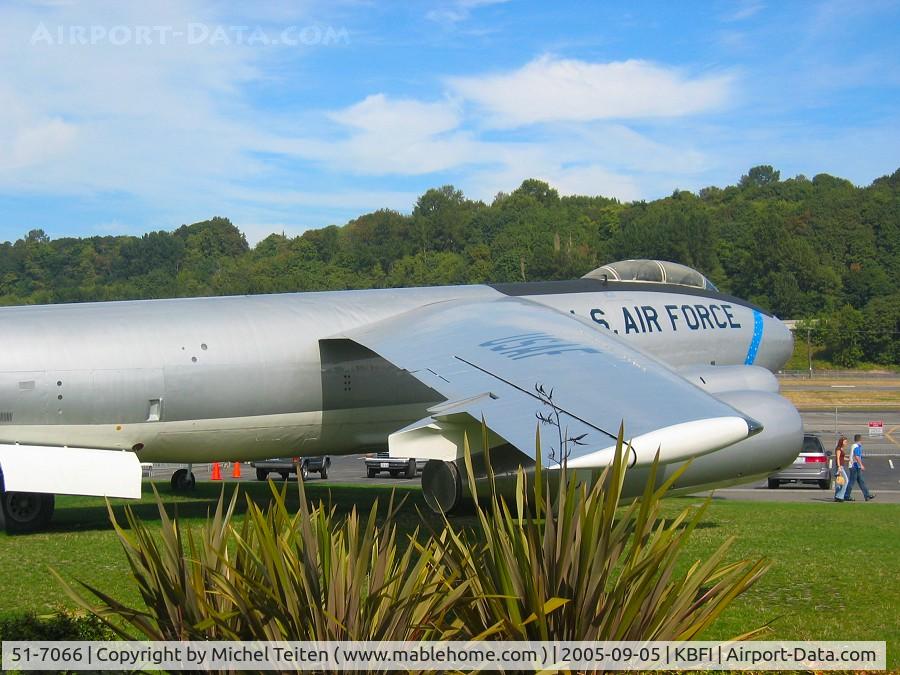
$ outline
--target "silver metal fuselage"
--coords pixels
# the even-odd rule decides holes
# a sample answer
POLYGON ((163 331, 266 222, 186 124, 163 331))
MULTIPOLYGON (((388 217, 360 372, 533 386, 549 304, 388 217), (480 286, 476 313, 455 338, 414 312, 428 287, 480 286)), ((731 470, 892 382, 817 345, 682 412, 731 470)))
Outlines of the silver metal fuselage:
POLYGON ((372 352, 326 353, 319 340, 437 302, 454 299, 493 299, 511 293, 588 321, 674 368, 752 363, 775 371, 791 355, 792 336, 780 321, 739 300, 711 292, 642 283, 599 284, 577 281, 557 283, 421 288, 12 307, 0 309, 0 442, 136 450, 142 461, 196 462, 292 455, 336 454, 385 447, 388 434, 422 417, 427 407, 440 399, 429 389, 372 352))

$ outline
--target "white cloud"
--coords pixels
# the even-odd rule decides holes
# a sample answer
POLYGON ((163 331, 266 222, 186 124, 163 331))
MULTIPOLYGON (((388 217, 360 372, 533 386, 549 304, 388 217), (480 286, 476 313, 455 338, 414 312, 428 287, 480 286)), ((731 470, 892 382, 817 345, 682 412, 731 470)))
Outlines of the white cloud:
POLYGON ((452 101, 425 102, 407 99, 392 99, 380 93, 342 110, 331 112, 328 116, 341 127, 340 137, 330 140, 308 138, 289 140, 278 139, 272 149, 318 161, 336 169, 362 174, 377 174, 420 175, 446 170, 481 160, 483 147, 470 132, 461 129, 463 121, 457 106, 452 101))
POLYGON ((481 76, 449 78, 448 86, 459 96, 472 102, 485 112, 487 125, 500 128, 512 128, 544 122, 677 117, 719 110, 729 101, 732 79, 728 74, 689 78, 678 70, 638 60, 604 63, 594 63, 545 55, 512 72, 481 76))
POLYGON ((251 110, 242 104, 241 88, 259 77, 260 50, 248 46, 195 44, 173 34, 201 20, 218 26, 216 7, 201 0, 182 3, 166 2, 151 4, 88 2, 6 7, 0 11, 0 93, 5 104, 0 111, 0 190, 77 195, 118 192, 169 207, 176 212, 190 203, 221 201, 229 183, 257 175, 264 167, 250 156, 260 135, 251 110), (137 41, 138 27, 150 30, 156 25, 169 31, 167 39, 151 31, 148 44, 137 41), (117 45, 110 39, 113 29, 130 38, 117 45))
MULTIPOLYGON (((662 186, 664 191, 680 183, 673 176, 697 175, 710 169, 711 160, 688 140, 657 140, 624 124, 605 121, 547 121, 540 125, 540 132, 523 136, 478 131, 479 118, 462 97, 427 102, 376 94, 326 116, 339 126, 331 140, 314 137, 291 140, 277 139, 277 151, 320 162, 337 171, 374 176, 401 175, 411 176, 450 171, 463 172, 458 182, 471 197, 489 200, 497 191, 508 191, 530 176, 547 180, 565 194, 601 194, 629 201, 646 196, 639 186, 643 181, 662 186)), ((308 195, 301 193, 301 200, 308 204, 308 195)), ((281 201, 278 195, 271 195, 272 201, 281 201)), ((395 203, 380 203, 398 208, 395 203)))
MULTIPOLYGON (((545 178, 564 193, 604 194, 628 200, 645 196, 640 187, 648 175, 663 184, 666 176, 704 171, 710 161, 690 143, 655 140, 653 130, 631 128, 631 120, 694 115, 723 105, 731 92, 729 76, 690 77, 678 70, 640 61, 601 63, 541 57, 510 73, 449 79, 446 92, 424 99, 373 93, 340 110, 276 113, 245 95, 249 87, 272 75, 264 51, 249 46, 194 44, 172 39, 168 44, 28 44, 41 22, 57 37, 57 26, 181 26, 200 21, 216 26, 221 5, 190 0, 149 6, 90 2, 0 10, 0 187, 0 191, 89 196, 116 194, 156 210, 153 219, 161 228, 160 211, 180 223, 222 212, 234 219, 253 242, 275 231, 297 232, 332 221, 333 213, 363 212, 383 206, 407 211, 418 196, 411 179, 392 190, 375 181, 346 189, 326 184, 351 185, 347 180, 432 176, 461 185, 471 196, 490 199, 496 191, 514 189, 525 177, 545 178), (297 167, 318 182, 305 186, 297 167), (505 133, 526 125, 529 133, 505 133)), ((466 13, 487 2, 465 0, 447 5, 466 13)), ((114 224, 122 216, 103 216, 114 224)))
POLYGON ((343 110, 332 113, 331 117, 339 123, 371 133, 387 133, 411 139, 415 139, 455 129, 461 122, 460 115, 455 107, 445 102, 427 103, 409 99, 391 100, 382 94, 370 95, 362 101, 343 110))
POLYGON ((765 8, 765 4, 757 0, 744 0, 737 3, 736 7, 722 19, 727 22, 737 22, 746 20, 756 15, 765 8))
POLYGON ((324 163, 333 169, 365 175, 423 175, 443 171, 465 172, 459 182, 470 196, 489 200, 497 191, 508 191, 528 177, 542 178, 556 186, 564 194, 602 194, 628 201, 647 195, 638 185, 650 177, 653 184, 673 185, 673 175, 697 175, 710 169, 711 160, 688 140, 659 141, 624 124, 605 121, 544 122, 539 133, 524 137, 475 131, 479 117, 465 114, 468 102, 461 98, 428 102, 393 98, 378 93, 348 107, 328 114, 328 118, 340 125, 333 139, 309 138, 286 142, 278 139, 279 151, 324 163))
POLYGON ((75 140, 76 128, 61 118, 36 113, 31 109, 17 92, 0 84, 0 100, 4 101, 0 109, 0 176, 7 172, 37 165, 50 160, 57 160, 68 152, 75 140))
POLYGON ((455 0, 455 1, 442 3, 437 7, 431 10, 426 13, 426 18, 439 23, 450 24, 457 23, 468 19, 474 9, 478 7, 505 3, 510 0, 455 0))
POLYGON ((401 211, 409 209, 419 195, 415 192, 380 190, 351 190, 318 192, 294 190, 257 190, 237 191, 235 196, 250 199, 260 199, 269 204, 276 205, 315 207, 327 207, 339 203, 344 207, 353 209, 380 208, 387 208, 401 211))

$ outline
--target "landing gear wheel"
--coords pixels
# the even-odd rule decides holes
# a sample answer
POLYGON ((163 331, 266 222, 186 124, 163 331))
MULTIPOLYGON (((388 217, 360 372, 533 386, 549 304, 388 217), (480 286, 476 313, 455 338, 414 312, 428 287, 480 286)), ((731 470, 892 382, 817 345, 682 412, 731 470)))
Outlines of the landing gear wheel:
POLYGON ((265 481, 267 479, 268 473, 266 470, 262 469, 256 469, 256 474, 257 480, 261 481, 265 481))
POLYGON ((405 474, 405 478, 415 478, 417 470, 416 458, 409 458, 408 463, 405 474))
POLYGON ((2 492, 2 509, 7 533, 14 534, 38 531, 47 527, 52 517, 55 506, 55 499, 53 494, 21 492, 2 492))
POLYGON ((768 480, 767 484, 769 489, 778 489, 780 486, 780 481, 771 479, 768 479, 768 480))
POLYGON ((458 467, 455 463, 436 460, 428 460, 422 472, 422 485, 423 495, 427 504, 434 512, 447 514, 453 512, 460 504, 462 500, 462 484, 458 467))
POLYGON ((170 483, 173 491, 178 492, 185 492, 192 491, 194 488, 196 483, 194 474, 183 468, 175 471, 172 476, 170 483))

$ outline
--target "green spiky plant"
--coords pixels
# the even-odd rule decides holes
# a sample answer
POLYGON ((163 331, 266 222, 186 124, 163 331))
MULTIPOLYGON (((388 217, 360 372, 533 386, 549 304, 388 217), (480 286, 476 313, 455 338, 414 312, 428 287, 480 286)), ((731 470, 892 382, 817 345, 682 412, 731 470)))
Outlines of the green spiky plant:
MULTIPOLYGON (((735 598, 756 582, 769 566, 765 559, 724 562, 733 539, 727 539, 709 559, 695 563, 683 574, 675 573, 686 543, 710 504, 709 498, 698 508, 688 507, 668 521, 660 515, 661 500, 686 468, 685 464, 657 487, 658 461, 653 464, 641 498, 620 509, 629 451, 620 427, 613 463, 590 482, 579 482, 575 471, 560 470, 554 490, 543 471, 539 433, 536 439, 536 463, 531 485, 520 466, 512 505, 497 492, 487 452, 485 458, 489 498, 474 501, 479 526, 473 533, 458 530, 445 518, 443 534, 434 538, 444 546, 446 567, 471 585, 470 602, 457 606, 464 625, 483 627, 473 637, 480 639, 533 640, 688 640, 697 638, 735 598)), ((467 440, 465 456, 470 495, 478 495, 467 440)), ((755 630, 736 638, 751 638, 755 630)))
POLYGON ((398 508, 391 499, 384 520, 379 523, 377 501, 364 521, 354 508, 342 519, 323 503, 310 505, 300 481, 300 509, 292 514, 285 503, 285 492, 272 485, 272 500, 264 510, 248 499, 246 516, 240 525, 233 524, 237 490, 226 507, 221 495, 215 511, 199 532, 183 528, 167 514, 157 495, 161 522, 157 536, 129 508, 125 508, 126 528, 119 525, 110 509, 110 515, 145 607, 129 607, 94 587, 82 583, 85 595, 59 577, 70 596, 113 628, 122 638, 159 640, 208 639, 313 640, 412 640, 440 638, 443 618, 466 591, 467 585, 442 568, 437 547, 417 543, 418 533, 410 534, 408 546, 401 550, 394 520, 398 508))
MULTIPOLYGON (((579 482, 574 472, 560 471, 559 481, 550 481, 541 466, 540 442, 533 479, 520 468, 512 500, 500 496, 486 455, 488 499, 476 500, 476 528, 464 531, 445 518, 441 528, 420 536, 418 529, 400 546, 395 518, 401 506, 391 502, 380 521, 377 502, 365 519, 354 508, 344 518, 321 502, 310 506, 300 481, 300 508, 294 513, 285 504, 285 491, 273 487, 270 503, 262 509, 248 499, 246 515, 240 525, 234 522, 236 494, 226 506, 224 496, 199 532, 183 528, 160 507, 160 532, 156 534, 126 507, 127 527, 121 527, 110 514, 145 606, 129 607, 92 586, 78 592, 62 580, 70 595, 124 636, 154 639, 426 640, 431 639, 682 640, 695 638, 765 572, 766 560, 725 562, 729 539, 708 559, 676 573, 685 545, 709 505, 686 509, 668 521, 660 515, 660 501, 682 471, 674 473, 657 488, 657 469, 654 465, 642 496, 627 506, 620 507, 628 451, 620 430, 614 462, 588 483, 579 482)), ((466 442, 465 462, 471 494, 477 494, 471 456, 466 442)))
POLYGON ((136 635, 152 640, 226 639, 227 631, 221 630, 223 617, 228 617, 231 608, 227 600, 213 591, 220 579, 227 578, 231 570, 229 543, 234 534, 231 524, 237 497, 236 492, 226 508, 223 495, 219 498, 216 508, 198 534, 181 526, 178 520, 170 517, 154 488, 160 519, 159 534, 151 530, 128 506, 125 510, 126 528, 119 524, 108 502, 106 507, 145 606, 141 608, 126 605, 97 588, 81 582, 83 587, 100 605, 78 592, 55 571, 51 569, 71 598, 105 622, 116 634, 126 639, 137 639, 136 635))
POLYGON ((292 515, 284 503, 284 493, 273 489, 273 502, 265 510, 250 501, 242 530, 234 539, 241 561, 232 567, 230 577, 220 579, 216 586, 235 609, 233 639, 250 637, 263 640, 372 640, 376 641, 438 639, 443 635, 440 624, 468 587, 443 567, 437 548, 430 542, 419 543, 418 529, 410 535, 407 547, 399 547, 395 517, 397 510, 391 498, 383 523, 378 521, 377 502, 364 521, 354 509, 344 518, 336 518, 334 509, 320 503, 310 508, 300 481, 300 510, 292 515))

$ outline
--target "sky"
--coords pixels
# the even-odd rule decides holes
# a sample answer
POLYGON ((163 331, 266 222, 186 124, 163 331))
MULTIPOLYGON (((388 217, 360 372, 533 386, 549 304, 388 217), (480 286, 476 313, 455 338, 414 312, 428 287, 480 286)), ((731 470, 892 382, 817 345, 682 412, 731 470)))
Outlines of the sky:
POLYGON ((55 0, 9 2, 0 5, 0 240, 14 240, 39 227, 52 237, 139 234, 220 216, 229 217, 254 244, 273 232, 294 235, 385 207, 409 213, 424 190, 450 183, 486 203, 531 177, 546 180, 562 194, 604 195, 625 201, 657 199, 676 191, 734 184, 752 166, 771 163, 785 177, 831 173, 863 186, 900 166, 900 1, 779 2, 759 0, 692 2, 532 2, 524 0, 318 1, 237 3, 203 0, 146 3, 55 0))

